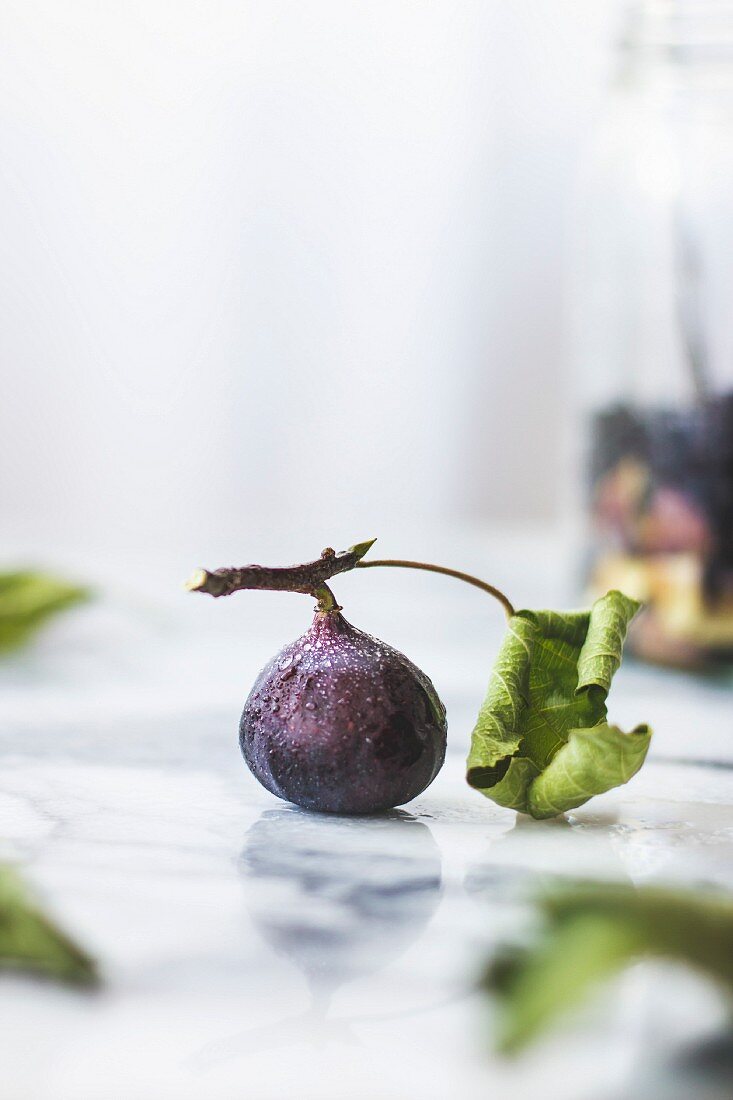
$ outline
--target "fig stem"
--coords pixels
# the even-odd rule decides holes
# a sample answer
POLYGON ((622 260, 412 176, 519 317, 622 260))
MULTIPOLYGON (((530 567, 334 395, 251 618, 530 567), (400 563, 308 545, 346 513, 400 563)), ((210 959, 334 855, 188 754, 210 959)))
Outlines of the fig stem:
POLYGON ((322 584, 311 593, 317 598, 317 605, 316 610, 321 613, 328 613, 341 610, 341 606, 338 603, 333 592, 328 585, 322 584))
POLYGON ((197 569, 186 583, 187 590, 206 593, 214 597, 221 597, 240 590, 270 590, 296 592, 313 595, 323 604, 322 610, 336 610, 338 605, 326 582, 336 575, 353 569, 376 540, 371 540, 354 545, 348 550, 337 553, 330 547, 325 548, 317 560, 289 567, 269 567, 252 564, 239 568, 221 568, 213 571, 197 569))
POLYGON ((289 591, 313 595, 317 600, 317 611, 326 613, 340 610, 340 606, 326 581, 339 574, 356 568, 393 567, 416 569, 445 575, 461 580, 493 596, 503 607, 508 619, 515 615, 515 609, 505 594, 495 587, 476 577, 461 571, 428 563, 399 559, 361 560, 376 540, 372 539, 355 545, 348 550, 337 553, 330 547, 325 548, 317 560, 289 567, 267 567, 253 564, 239 568, 222 568, 212 571, 197 569, 185 585, 188 590, 202 592, 217 597, 248 589, 289 591))
POLYGON ((461 580, 484 591, 495 598, 503 607, 509 620, 515 613, 515 609, 506 595, 497 588, 474 576, 461 571, 433 564, 399 559, 381 559, 383 560, 360 561, 356 563, 355 568, 392 567, 416 569, 445 575, 461 580))

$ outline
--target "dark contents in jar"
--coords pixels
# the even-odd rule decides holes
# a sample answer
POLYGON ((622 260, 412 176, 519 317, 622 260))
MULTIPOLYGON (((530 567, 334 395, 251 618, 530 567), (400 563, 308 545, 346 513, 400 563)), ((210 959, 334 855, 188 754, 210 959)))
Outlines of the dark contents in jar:
POLYGON ((636 629, 637 650, 654 659, 693 665, 705 659, 733 654, 733 392, 686 408, 643 407, 619 404, 599 412, 593 420, 590 459, 590 506, 593 540, 589 573, 592 589, 613 583, 648 603, 647 622, 636 629))

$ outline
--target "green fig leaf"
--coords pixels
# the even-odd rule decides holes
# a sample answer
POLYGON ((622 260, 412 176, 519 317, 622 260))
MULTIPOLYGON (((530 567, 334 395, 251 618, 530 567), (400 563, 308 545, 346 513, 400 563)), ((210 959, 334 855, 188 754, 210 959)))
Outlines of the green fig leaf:
POLYGON ((505 1053, 514 1053, 525 1047, 602 982, 629 965, 645 958, 661 958, 679 962, 700 970, 733 994, 733 901, 726 897, 655 887, 639 887, 610 883, 580 883, 554 890, 538 900, 544 921, 537 941, 529 946, 504 948, 489 965, 481 985, 495 997, 498 1010, 497 1047, 505 1053))
POLYGON ((651 730, 642 724, 627 734, 606 722, 606 700, 613 676, 620 664, 627 627, 641 604, 613 590, 597 601, 589 612, 518 611, 511 617, 473 733, 467 765, 467 783, 498 804, 540 818, 551 817, 581 805, 592 797, 628 781, 642 767, 650 742, 651 730))
POLYGON ((93 985, 97 980, 96 964, 82 949, 50 920, 32 899, 17 872, 7 865, 0 865, 0 968, 42 975, 62 982, 80 985, 93 985))
POLYGON ((46 574, 30 571, 0 572, 0 653, 21 647, 53 615, 80 602, 88 597, 88 590, 46 574))

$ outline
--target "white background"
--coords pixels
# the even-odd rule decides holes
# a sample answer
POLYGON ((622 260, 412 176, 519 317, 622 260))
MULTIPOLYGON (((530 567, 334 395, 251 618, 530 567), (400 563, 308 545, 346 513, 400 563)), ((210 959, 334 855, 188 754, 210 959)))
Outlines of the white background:
POLYGON ((563 281, 573 168, 602 98, 618 16, 613 0, 370 0, 190 0, 102 3, 80 0, 3 0, 0 4, 0 489, 3 554, 46 556, 83 548, 98 555, 178 551, 209 563, 213 542, 250 561, 263 533, 301 547, 300 528, 344 543, 408 525, 445 528, 469 521, 551 522, 561 506, 561 428, 573 387, 565 369, 563 281))

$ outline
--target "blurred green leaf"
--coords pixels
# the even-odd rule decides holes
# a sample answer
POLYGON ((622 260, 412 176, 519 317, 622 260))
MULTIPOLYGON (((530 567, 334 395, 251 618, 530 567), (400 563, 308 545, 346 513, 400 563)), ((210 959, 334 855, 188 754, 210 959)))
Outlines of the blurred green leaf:
POLYGON ((506 636, 496 661, 487 694, 474 729, 467 765, 467 782, 493 801, 537 818, 551 817, 582 804, 591 797, 626 782, 642 767, 652 734, 644 724, 627 734, 606 722, 606 700, 613 675, 619 667, 627 626, 641 605, 614 590, 595 602, 590 612, 519 611, 509 620, 506 636))
POLYGON ((47 574, 30 571, 0 572, 0 653, 19 648, 52 616, 88 598, 88 590, 47 574))
POLYGON ((60 981, 80 985, 92 985, 98 980, 94 961, 47 917, 32 899, 17 872, 7 865, 0 865, 0 968, 39 974, 60 981))
POLYGON ((537 941, 531 946, 506 948, 496 956, 483 978, 483 986, 496 997, 499 1012, 496 1046, 505 1053, 513 1053, 527 1045, 602 981, 632 963, 645 958, 666 958, 695 967, 733 992, 733 902, 729 898, 663 888, 601 883, 581 883, 552 891, 538 900, 544 923, 537 941))

